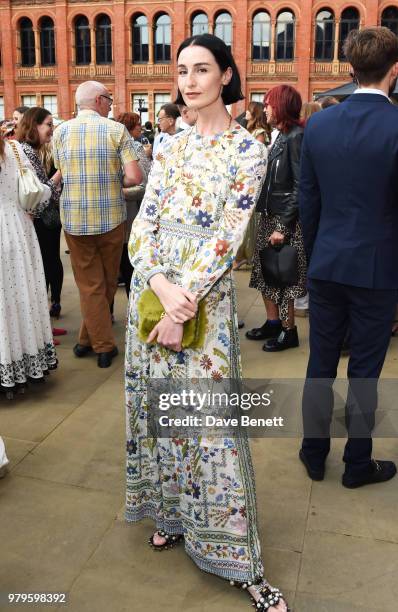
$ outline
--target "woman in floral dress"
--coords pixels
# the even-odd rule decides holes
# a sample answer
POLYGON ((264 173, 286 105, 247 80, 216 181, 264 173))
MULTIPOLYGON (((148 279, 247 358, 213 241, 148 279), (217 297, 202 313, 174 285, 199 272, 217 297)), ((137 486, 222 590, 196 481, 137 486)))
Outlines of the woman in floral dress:
POLYGON ((218 381, 241 378, 241 372, 235 290, 231 271, 233 262, 256 202, 266 170, 266 148, 230 118, 225 106, 242 99, 239 73, 229 50, 221 40, 211 35, 201 35, 186 40, 177 52, 179 93, 177 102, 198 109, 197 125, 171 138, 156 155, 143 202, 132 227, 129 252, 134 271, 130 298, 126 358, 127 443, 127 521, 137 521, 148 516, 155 521, 157 530, 150 541, 155 548, 162 549, 183 539, 186 551, 199 568, 247 588, 257 609, 284 612, 287 608, 281 594, 264 582, 256 515, 254 476, 248 442, 244 436, 233 438, 152 438, 147 436, 147 386, 150 379, 173 379, 186 381, 187 389, 192 380, 218 381), (149 285, 162 303, 165 313, 144 343, 139 339, 137 303, 142 293, 149 285), (181 348, 184 321, 196 316, 197 304, 204 298, 207 320, 204 344, 201 349, 181 348))

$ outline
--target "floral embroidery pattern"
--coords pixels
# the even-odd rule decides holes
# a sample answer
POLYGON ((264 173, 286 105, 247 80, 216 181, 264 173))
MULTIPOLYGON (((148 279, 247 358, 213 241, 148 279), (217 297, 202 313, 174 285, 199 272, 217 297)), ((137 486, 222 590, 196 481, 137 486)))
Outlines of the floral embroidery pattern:
POLYGON ((256 202, 266 170, 266 149, 240 126, 230 131, 213 137, 201 137, 189 130, 178 134, 167 142, 154 162, 140 211, 133 224, 129 246, 130 259, 134 268, 126 344, 127 476, 126 518, 133 522, 148 516, 156 521, 156 526, 172 533, 184 533, 185 549, 199 567, 228 579, 249 580, 263 574, 256 524, 254 478, 248 442, 242 435, 235 438, 184 438, 182 434, 170 439, 147 437, 149 428, 147 390, 149 379, 179 379, 212 388, 241 376, 239 346, 233 278, 229 271, 256 202), (139 341, 137 333, 137 302, 150 276, 162 271, 169 280, 196 293, 199 299, 206 297, 207 326, 205 344, 201 350, 185 349, 177 354, 157 345, 149 346, 139 341))

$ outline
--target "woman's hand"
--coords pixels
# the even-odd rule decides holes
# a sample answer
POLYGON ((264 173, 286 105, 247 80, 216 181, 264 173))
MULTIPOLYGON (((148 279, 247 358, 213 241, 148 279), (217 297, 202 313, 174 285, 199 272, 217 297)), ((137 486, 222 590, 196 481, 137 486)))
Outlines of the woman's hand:
POLYGON ((155 341, 162 346, 171 350, 178 352, 182 350, 183 325, 179 323, 174 323, 167 314, 160 322, 156 324, 152 331, 147 338, 147 344, 155 341))
POLYGON ((282 244, 284 241, 285 236, 279 232, 278 231, 274 231, 271 235, 269 239, 269 243, 270 241, 271 245, 275 245, 282 244))
POLYGON ((169 282, 163 274, 161 273, 155 275, 150 279, 149 284, 159 299, 163 306, 166 313, 174 323, 182 323, 193 318, 196 314, 197 310, 197 302, 195 294, 175 284, 169 282))

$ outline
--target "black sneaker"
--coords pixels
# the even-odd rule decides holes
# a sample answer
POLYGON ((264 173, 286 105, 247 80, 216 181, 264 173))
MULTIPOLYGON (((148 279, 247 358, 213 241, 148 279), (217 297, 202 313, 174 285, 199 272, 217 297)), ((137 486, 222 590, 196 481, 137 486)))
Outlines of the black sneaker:
POLYGON ((110 367, 112 363, 112 359, 118 355, 118 350, 116 346, 110 351, 97 354, 97 363, 98 367, 102 368, 106 368, 110 367))
POLYGON ((295 348, 299 346, 299 342, 297 330, 296 325, 291 329, 286 329, 282 328, 282 330, 277 338, 271 338, 265 342, 263 346, 263 350, 267 352, 276 352, 284 350, 291 348, 295 348))
POLYGON ((246 332, 246 338, 253 340, 265 340, 270 338, 274 338, 278 337, 282 330, 282 325, 280 321, 279 324, 272 324, 267 320, 262 327, 258 328, 254 328, 246 332))
POLYGON ((79 344, 77 344, 73 347, 73 351, 75 355, 75 356, 80 358, 85 356, 88 354, 92 351, 92 347, 90 346, 83 345, 79 344))
POLYGON ((325 468, 324 466, 320 468, 315 468, 311 467, 302 449, 299 452, 299 459, 301 460, 305 467, 307 471, 308 476, 313 480, 316 481, 322 481, 324 478, 325 472, 325 468))
POLYGON ((361 475, 356 477, 350 476, 346 474, 343 474, 342 481, 343 486, 350 488, 357 488, 369 484, 384 482, 393 478, 397 472, 397 469, 395 463, 391 461, 371 460, 372 470, 370 473, 361 475))

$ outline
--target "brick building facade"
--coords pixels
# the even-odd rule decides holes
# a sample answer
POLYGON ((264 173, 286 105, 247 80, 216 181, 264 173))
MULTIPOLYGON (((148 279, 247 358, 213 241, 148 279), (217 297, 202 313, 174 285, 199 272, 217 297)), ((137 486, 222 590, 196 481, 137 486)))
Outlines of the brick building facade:
POLYGON ((74 111, 74 93, 79 83, 90 78, 107 84, 114 97, 114 113, 126 110, 136 110, 139 104, 149 109, 142 117, 153 119, 161 104, 173 98, 176 88, 175 54, 180 42, 192 32, 214 32, 230 44, 241 73, 246 100, 236 105, 234 113, 242 112, 249 99, 260 99, 265 91, 276 84, 288 82, 297 87, 306 101, 314 95, 350 80, 348 66, 341 54, 341 42, 351 28, 383 23, 398 33, 398 0, 207 0, 201 3, 197 0, 143 0, 139 3, 132 0, 0 0, 0 117, 9 116, 17 105, 43 105, 61 118, 70 118, 74 111))

